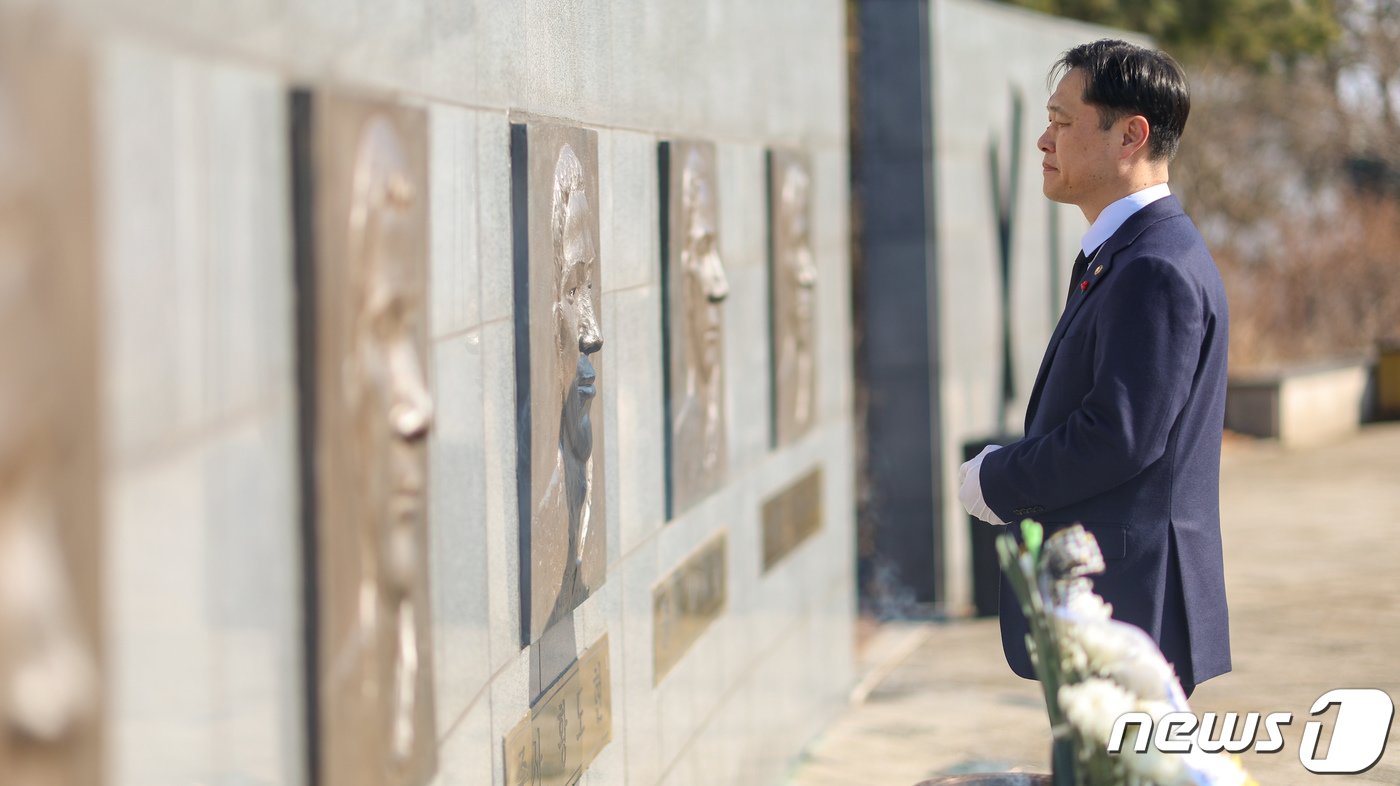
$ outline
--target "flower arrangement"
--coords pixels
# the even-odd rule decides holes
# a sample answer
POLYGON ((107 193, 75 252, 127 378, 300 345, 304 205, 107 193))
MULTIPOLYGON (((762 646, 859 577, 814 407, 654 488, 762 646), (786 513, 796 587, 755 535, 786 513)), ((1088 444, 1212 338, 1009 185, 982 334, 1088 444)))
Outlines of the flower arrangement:
POLYGON ((1138 627, 1111 618, 1112 607, 1093 591, 1090 577, 1105 569, 1101 551, 1092 535, 1076 524, 1045 538, 1041 525, 1028 519, 1021 523, 1022 544, 1006 533, 997 538, 997 550, 1001 565, 1028 621, 1027 647, 1043 690, 1052 728, 1053 779, 1055 786, 1258 786, 1243 769, 1236 757, 1194 751, 1186 754, 1164 753, 1149 744, 1142 753, 1127 744, 1118 755, 1107 752, 1115 721, 1126 712, 1144 712, 1155 720, 1170 712, 1190 710, 1174 671, 1151 638, 1138 627))

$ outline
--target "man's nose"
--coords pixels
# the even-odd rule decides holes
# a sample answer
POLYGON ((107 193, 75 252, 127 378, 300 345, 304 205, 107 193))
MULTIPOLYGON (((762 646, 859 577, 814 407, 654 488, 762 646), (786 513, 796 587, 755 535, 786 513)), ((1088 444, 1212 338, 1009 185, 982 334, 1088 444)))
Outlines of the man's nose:
POLYGON ((817 270, 813 259, 809 251, 804 250, 799 256, 796 274, 797 283, 802 287, 807 288, 811 288, 815 286, 817 279, 817 270))
POLYGON ((1040 136, 1037 141, 1037 146, 1040 151, 1044 153, 1049 153, 1053 152, 1053 146, 1051 141, 1048 126, 1045 131, 1040 136))
POLYGON ((591 307, 585 309, 580 320, 579 339, 579 351, 585 355, 594 354, 602 348, 603 342, 595 315, 591 307))
POLYGON ((394 354, 391 369, 394 398, 390 414, 393 430, 402 439, 412 441, 426 436, 432 426, 434 418, 434 405, 416 351, 404 341, 392 350, 394 354))
POLYGON ((721 259, 717 253, 712 253, 706 259, 705 263, 707 271, 706 282, 706 294, 709 301, 715 303, 719 303, 726 299, 729 293, 727 279, 721 259))
POLYGON ((394 430, 401 439, 412 441, 425 437, 431 428, 434 418, 433 404, 427 391, 418 386, 412 389, 403 391, 393 407, 391 414, 394 430))

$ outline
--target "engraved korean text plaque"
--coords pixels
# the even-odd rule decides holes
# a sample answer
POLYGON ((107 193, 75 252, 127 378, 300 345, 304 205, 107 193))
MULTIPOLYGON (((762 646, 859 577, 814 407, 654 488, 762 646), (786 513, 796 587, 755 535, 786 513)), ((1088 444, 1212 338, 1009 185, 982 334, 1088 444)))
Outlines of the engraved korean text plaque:
POLYGON ((763 569, 765 573, 820 530, 822 525, 822 513, 823 475, 819 467, 763 502, 762 511, 763 547, 763 569))
POLYGON ((714 620, 723 614, 727 599, 727 535, 722 532, 704 544, 658 584, 653 591, 654 684, 659 684, 686 652, 692 647, 714 620))
POLYGON ((503 746, 505 781, 508 786, 570 786, 576 783, 599 752, 610 742, 612 721, 610 664, 607 634, 587 650, 534 705, 528 715, 506 736, 503 746))

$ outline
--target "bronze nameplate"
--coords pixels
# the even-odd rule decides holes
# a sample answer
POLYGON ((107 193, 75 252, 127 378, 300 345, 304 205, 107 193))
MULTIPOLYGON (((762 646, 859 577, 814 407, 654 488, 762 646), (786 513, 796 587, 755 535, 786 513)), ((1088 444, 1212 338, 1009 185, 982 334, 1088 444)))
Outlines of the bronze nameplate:
POLYGON ((653 592, 654 606, 654 685, 658 684, 725 608, 727 593, 726 546, 728 537, 722 532, 704 545, 657 585, 653 592))
POLYGON ((763 570, 767 572, 803 542, 820 530, 822 525, 822 469, 819 467, 766 501, 762 509, 763 531, 763 570))
POLYGON ((571 786, 579 781, 583 773, 598 754, 611 740, 611 698, 608 638, 606 633, 573 664, 504 739, 505 782, 510 786, 571 786))

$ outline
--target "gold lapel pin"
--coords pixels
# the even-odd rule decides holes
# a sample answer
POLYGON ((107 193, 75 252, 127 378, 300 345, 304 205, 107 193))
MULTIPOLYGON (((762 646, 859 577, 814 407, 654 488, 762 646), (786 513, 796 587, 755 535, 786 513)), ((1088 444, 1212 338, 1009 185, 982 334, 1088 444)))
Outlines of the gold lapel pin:
POLYGON ((1094 274, 1095 276, 1099 275, 1103 272, 1104 268, 1101 264, 1095 269, 1094 274))

